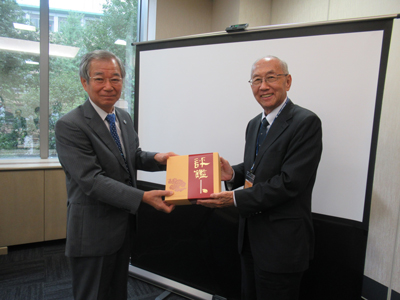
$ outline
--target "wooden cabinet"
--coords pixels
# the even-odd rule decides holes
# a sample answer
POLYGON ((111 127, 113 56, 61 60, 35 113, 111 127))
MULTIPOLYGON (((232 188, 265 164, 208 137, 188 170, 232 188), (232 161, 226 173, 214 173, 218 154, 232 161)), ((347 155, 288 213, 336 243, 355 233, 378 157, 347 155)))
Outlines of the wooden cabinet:
POLYGON ((45 241, 66 238, 67 203, 67 197, 65 175, 64 171, 61 169, 59 170, 46 170, 44 174, 45 182, 44 191, 45 193, 44 198, 45 202, 44 213, 45 224, 44 231, 44 237, 45 241))
POLYGON ((66 238, 66 212, 67 198, 64 171, 59 167, 58 169, 30 170, 0 170, 0 247, 66 238))
POLYGON ((0 202, 0 246, 6 246, 18 244, 35 242, 44 240, 44 171, 38 170, 32 171, 10 171, 0 172, 0 191, 1 195, 0 202))

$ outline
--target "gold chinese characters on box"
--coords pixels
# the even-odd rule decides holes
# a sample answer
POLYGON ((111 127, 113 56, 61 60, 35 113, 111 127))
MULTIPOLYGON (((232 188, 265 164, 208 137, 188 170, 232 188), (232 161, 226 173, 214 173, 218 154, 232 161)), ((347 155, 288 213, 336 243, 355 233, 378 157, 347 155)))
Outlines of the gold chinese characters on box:
POLYGON ((175 156, 169 158, 167 162, 166 185, 166 190, 174 191, 174 195, 165 197, 165 201, 177 205, 188 205, 193 204, 196 199, 208 199, 212 193, 217 193, 221 192, 221 175, 219 154, 215 152, 213 153, 197 154, 193 155, 175 156))

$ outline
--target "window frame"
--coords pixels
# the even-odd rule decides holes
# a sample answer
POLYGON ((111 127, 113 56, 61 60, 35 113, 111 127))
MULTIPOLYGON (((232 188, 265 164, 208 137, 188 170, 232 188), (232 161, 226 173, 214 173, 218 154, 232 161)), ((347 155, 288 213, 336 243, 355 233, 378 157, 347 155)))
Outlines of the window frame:
MULTIPOLYGON (((58 158, 50 157, 49 140, 49 135, 50 95, 50 81, 49 66, 50 62, 49 53, 50 15, 49 0, 40 0, 39 5, 40 42, 39 65, 39 84, 40 94, 39 104, 40 108, 39 117, 40 118, 39 125, 40 134, 39 141, 39 157, 26 158, 16 157, 14 158, 0 159, 0 169, 13 167, 14 166, 20 168, 22 164, 26 164, 27 167, 39 164, 53 165, 58 162, 58 158)), ((150 35, 150 39, 154 39, 155 35, 155 18, 157 0, 138 0, 138 38, 137 42, 149 40, 149 28, 154 31, 150 35), (154 25, 149 26, 149 19, 154 25), (149 15, 151 11, 151 18, 149 15)))

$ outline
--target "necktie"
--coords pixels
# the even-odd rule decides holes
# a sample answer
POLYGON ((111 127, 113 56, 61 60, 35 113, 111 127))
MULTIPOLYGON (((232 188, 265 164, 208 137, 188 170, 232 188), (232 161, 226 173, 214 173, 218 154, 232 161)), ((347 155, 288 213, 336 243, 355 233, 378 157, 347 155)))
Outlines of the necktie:
POLYGON ((129 181, 130 185, 132 185, 132 181, 128 166, 122 150, 122 146, 118 135, 115 122, 115 118, 116 118, 115 114, 108 114, 106 117, 106 119, 109 123, 110 128, 110 132, 113 138, 116 143, 122 157, 125 163, 125 165, 126 169, 129 174, 129 181))
POLYGON ((109 114, 106 116, 106 120, 109 122, 110 132, 117 145, 118 148, 122 156, 124 157, 120 140, 118 135, 117 132, 115 121, 116 116, 114 115, 116 114, 109 114))
POLYGON ((258 154, 258 151, 266 137, 267 133, 267 128, 269 124, 266 118, 263 118, 262 123, 260 127, 257 140, 256 155, 258 154))

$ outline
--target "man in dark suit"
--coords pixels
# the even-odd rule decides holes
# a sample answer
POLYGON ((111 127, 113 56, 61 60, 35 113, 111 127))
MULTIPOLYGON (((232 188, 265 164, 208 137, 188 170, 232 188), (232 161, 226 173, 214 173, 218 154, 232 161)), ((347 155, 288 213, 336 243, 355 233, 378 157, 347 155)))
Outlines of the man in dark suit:
POLYGON ((300 284, 303 273, 309 266, 309 260, 313 257, 314 237, 311 210, 311 196, 322 151, 322 132, 320 119, 312 112, 294 104, 287 97, 292 80, 286 63, 276 57, 268 56, 257 61, 253 64, 250 83, 254 96, 263 109, 262 113, 250 121, 247 126, 244 162, 232 167, 225 159, 221 158, 222 178, 227 184, 227 191, 211 195, 212 199, 196 201, 201 205, 220 208, 235 205, 239 212, 239 252, 241 256, 242 274, 242 299, 253 300, 298 300, 300 284), (230 191, 244 185, 244 189, 230 191), (268 123, 261 121, 265 118, 268 123))
POLYGON ((174 153, 156 153, 142 151, 130 115, 123 110, 114 106, 120 97, 125 75, 124 67, 119 58, 107 51, 98 50, 87 54, 82 58, 80 66, 81 82, 89 98, 86 102, 60 118, 56 125, 56 144, 59 160, 65 172, 68 196, 66 255, 70 259, 72 274, 74 299, 127 299, 127 283, 130 249, 130 228, 133 223, 133 216, 143 202, 152 206, 156 209, 168 213, 175 207, 162 201, 162 197, 171 194, 171 192, 157 190, 145 192, 136 188, 135 170, 159 171, 165 169, 166 160, 174 153))

